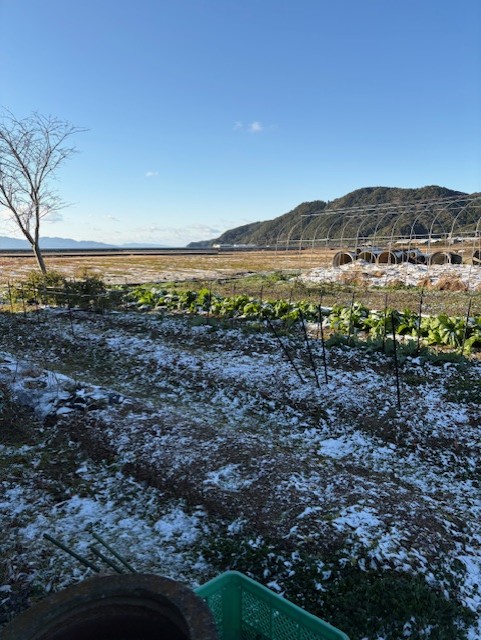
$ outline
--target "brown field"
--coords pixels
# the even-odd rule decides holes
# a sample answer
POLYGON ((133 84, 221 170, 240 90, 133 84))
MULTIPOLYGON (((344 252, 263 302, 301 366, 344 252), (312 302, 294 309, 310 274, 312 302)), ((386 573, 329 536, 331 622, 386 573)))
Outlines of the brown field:
MULTIPOLYGON (((231 295, 242 292, 261 299, 276 299, 280 298, 321 300, 323 305, 330 306, 337 303, 350 305, 353 298, 370 308, 379 309, 387 305, 399 309, 419 309, 422 281, 416 289, 407 288, 402 280, 389 286, 383 286, 383 277, 377 278, 376 287, 369 281, 362 265, 353 264, 353 269, 340 274, 337 282, 320 281, 307 283, 292 277, 312 269, 332 267, 332 258, 338 248, 309 248, 304 250, 254 251, 224 251, 218 254, 108 255, 95 256, 85 255, 45 256, 48 269, 60 272, 68 277, 81 277, 87 274, 99 275, 107 284, 116 285, 176 282, 195 289, 206 286, 218 295, 231 295), (276 274, 272 279, 267 275, 276 274)), ((429 314, 445 313, 465 316, 469 304, 472 316, 481 314, 481 286, 469 292, 454 285, 459 283, 455 272, 451 273, 448 266, 449 274, 434 285, 425 285, 423 293, 423 312, 429 314)), ((0 287, 22 279, 37 268, 33 257, 18 256, 12 257, 0 257, 0 287)))
MULTIPOLYGON (((316 249, 317 250, 292 251, 224 252, 214 255, 142 255, 68 256, 62 257, 45 255, 47 269, 58 271, 70 277, 80 276, 86 270, 101 277, 109 284, 125 284, 151 282, 228 278, 258 272, 275 271, 279 270, 296 271, 308 269, 330 264, 334 250, 316 249)), ((17 257, 0 257, 0 285, 24 277, 37 267, 33 258, 16 256, 17 257)))

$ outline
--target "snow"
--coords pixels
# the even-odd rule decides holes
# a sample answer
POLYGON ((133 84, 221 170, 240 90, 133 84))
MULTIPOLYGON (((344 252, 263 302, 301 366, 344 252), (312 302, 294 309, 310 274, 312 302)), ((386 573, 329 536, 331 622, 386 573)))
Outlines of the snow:
POLYGON ((207 472, 204 482, 205 485, 213 485, 227 491, 237 491, 242 488, 248 487, 252 484, 252 480, 247 480, 242 478, 241 471, 238 464, 229 464, 217 470, 207 472))
MULTIPOLYGON (((437 367, 417 357, 406 361, 404 370, 421 375, 427 382, 413 387, 401 381, 401 410, 396 404, 395 381, 389 356, 332 348, 327 351, 329 382, 318 389, 299 342, 292 341, 295 359, 307 380, 302 385, 272 335, 248 333, 235 329, 213 331, 208 325, 192 327, 187 319, 130 314, 73 317, 73 332, 69 319, 45 309, 41 318, 17 326, 15 337, 5 331, 0 358, 0 380, 43 421, 35 444, 1 445, 0 454, 6 459, 23 456, 18 481, 0 478, 0 524, 7 533, 0 548, 4 553, 15 544, 21 549, 0 592, 7 595, 24 572, 51 591, 88 576, 90 571, 41 539, 48 532, 86 556, 92 543, 89 526, 107 539, 139 570, 161 573, 196 586, 220 571, 204 560, 203 549, 220 530, 234 536, 248 530, 259 547, 267 533, 304 551, 312 548, 321 553, 327 540, 339 541, 339 558, 346 563, 355 558, 362 568, 376 567, 424 575, 429 583, 444 589, 453 580, 457 598, 478 615, 481 611, 481 539, 477 531, 481 512, 477 473, 481 444, 478 433, 481 416, 480 404, 445 401, 451 379, 461 374, 456 365, 437 367), (60 487, 45 474, 45 449, 63 437, 75 459, 70 470, 71 488, 60 487)), ((269 584, 278 592, 284 591, 280 578, 270 576, 269 584)), ((481 364, 471 363, 471 373, 481 378, 481 364)), ((320 345, 312 344, 314 355, 320 363, 320 345)), ((479 637, 481 626, 474 626, 470 637, 479 637)), ((325 567, 326 581, 335 567, 325 567)))
POLYGON ((403 263, 395 265, 379 265, 368 263, 362 260, 358 260, 338 267, 321 267, 304 272, 300 276, 300 281, 317 282, 333 282, 342 281, 353 275, 361 276, 367 285, 384 286, 401 282, 407 286, 419 286, 420 281, 425 284, 428 280, 431 285, 435 285, 443 278, 457 278, 473 291, 481 284, 481 266, 465 264, 457 265, 417 265, 409 263, 403 263))
POLYGON ((355 505, 343 510, 342 514, 333 520, 333 525, 337 528, 342 530, 349 526, 357 536, 366 538, 366 544, 368 544, 367 540, 370 536, 370 532, 377 529, 381 522, 380 520, 375 514, 372 508, 363 508, 359 505, 355 505))
POLYGON ((337 438, 327 438, 319 443, 318 454, 327 456, 338 459, 344 458, 354 454, 360 447, 368 447, 372 444, 363 434, 357 433, 349 437, 345 436, 341 436, 337 438))

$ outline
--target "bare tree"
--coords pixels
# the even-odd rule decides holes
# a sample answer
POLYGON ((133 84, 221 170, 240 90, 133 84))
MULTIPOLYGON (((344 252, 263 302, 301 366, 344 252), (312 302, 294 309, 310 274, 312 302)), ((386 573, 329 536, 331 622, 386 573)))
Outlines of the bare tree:
POLYGON ((75 147, 69 146, 70 137, 82 130, 67 122, 51 116, 45 116, 35 113, 23 119, 17 119, 11 112, 4 110, 0 122, 0 205, 9 211, 13 220, 32 247, 38 266, 43 274, 47 271, 42 253, 39 245, 41 220, 46 216, 66 206, 51 185, 52 181, 59 166, 75 152, 75 147))

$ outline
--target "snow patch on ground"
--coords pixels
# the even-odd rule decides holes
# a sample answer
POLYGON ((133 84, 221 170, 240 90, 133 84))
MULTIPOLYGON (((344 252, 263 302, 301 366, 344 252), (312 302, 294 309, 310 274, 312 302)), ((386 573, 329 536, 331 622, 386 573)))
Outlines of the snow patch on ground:
MULTIPOLYGON (((395 379, 390 358, 333 348, 327 352, 329 383, 317 386, 300 341, 291 343, 293 355, 305 378, 303 385, 272 335, 214 331, 208 325, 192 328, 187 320, 123 314, 75 320, 44 310, 45 323, 26 321, 9 337, 5 326, 0 365, 0 382, 9 386, 21 401, 30 405, 42 421, 45 439, 61 432, 79 452, 72 473, 76 489, 64 493, 42 474, 46 444, 0 447, 0 456, 23 456, 22 477, 0 480, 0 524, 7 533, 0 546, 3 553, 17 543, 21 548, 0 591, 4 596, 26 570, 49 591, 83 578, 90 571, 44 542, 42 533, 49 533, 86 555, 93 540, 87 529, 90 524, 139 570, 161 573, 194 585, 204 581, 211 570, 199 550, 221 521, 232 535, 245 529, 269 533, 316 554, 326 541, 341 540, 340 556, 346 563, 354 558, 362 569, 383 568, 425 575, 427 582, 446 588, 445 573, 451 574, 457 598, 479 615, 481 611, 481 540, 477 530, 481 513, 478 480, 480 404, 445 401, 450 379, 458 374, 455 365, 445 368, 414 358, 404 364, 406 372, 422 375, 426 382, 417 386, 401 385, 401 408, 397 408, 395 379), (109 453, 103 461, 90 456, 101 446, 109 453)), ((481 365, 472 362, 471 375, 481 377, 481 365)), ((314 358, 321 363, 320 345, 312 343, 314 358)))
POLYGON ((336 267, 320 267, 302 273, 299 277, 300 281, 317 282, 332 282, 345 281, 351 277, 360 276, 369 286, 386 286, 401 282, 408 286, 419 286, 419 283, 435 285, 443 278, 451 279, 456 278, 463 282, 469 289, 476 290, 481 284, 481 267, 476 265, 417 265, 409 263, 403 263, 396 265, 376 265, 360 260, 336 267))

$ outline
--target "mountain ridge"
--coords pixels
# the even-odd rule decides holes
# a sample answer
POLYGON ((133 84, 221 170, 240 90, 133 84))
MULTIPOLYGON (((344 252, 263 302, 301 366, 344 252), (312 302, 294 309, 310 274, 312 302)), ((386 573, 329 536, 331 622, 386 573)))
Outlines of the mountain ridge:
MULTIPOLYGON (((423 212, 422 202, 451 198, 455 199, 478 194, 470 194, 435 185, 431 185, 420 188, 379 187, 366 187, 355 190, 332 201, 315 200, 301 203, 290 211, 270 220, 255 222, 228 230, 213 240, 189 243, 188 247, 205 247, 217 244, 270 245, 274 244, 280 239, 285 242, 299 240, 302 233, 302 238, 308 240, 325 237, 340 238, 349 222, 348 217, 355 217, 352 213, 343 210, 357 208, 374 211, 381 205, 391 205, 395 208, 405 204, 411 205, 411 211, 400 212, 395 219, 387 220, 385 225, 378 228, 379 220, 372 216, 372 220, 363 222, 363 236, 371 235, 376 231, 390 235, 394 223, 399 234, 427 235, 430 231, 431 220, 428 211, 423 212)), ((449 224, 449 206, 444 216, 439 216, 439 223, 449 224)), ((351 233, 359 233, 360 222, 353 219, 351 233)))
MULTIPOLYGON (((127 243, 119 245, 87 240, 80 241, 69 238, 44 236, 40 238, 40 249, 98 249, 123 248, 127 249, 140 248, 167 248, 168 245, 153 244, 145 243, 127 243)), ((5 236, 0 236, 0 250, 12 250, 16 249, 23 250, 29 250, 31 247, 27 240, 5 236)))

